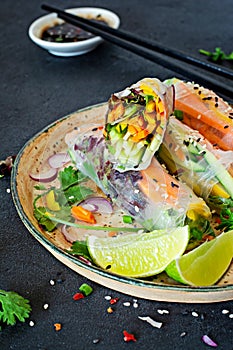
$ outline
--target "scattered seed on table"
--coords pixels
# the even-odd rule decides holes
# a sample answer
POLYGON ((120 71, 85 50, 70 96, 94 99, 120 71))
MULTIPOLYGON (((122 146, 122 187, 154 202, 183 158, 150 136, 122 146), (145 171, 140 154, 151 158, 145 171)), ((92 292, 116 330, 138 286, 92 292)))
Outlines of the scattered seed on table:
POLYGON ((139 304, 138 306, 138 303, 134 302, 133 305, 134 308, 138 308, 139 304))
POLYGON ((49 305, 47 303, 43 305, 43 307, 46 311, 48 309, 49 305))
POLYGON ((222 314, 228 314, 229 312, 229 310, 225 309, 223 309, 222 312, 222 314))
POLYGON ((52 286, 55 285, 55 281, 51 279, 49 282, 51 286, 52 284, 52 286))
POLYGON ((7 193, 10 193, 11 191, 8 187, 6 190, 7 193))
POLYGON ((193 311, 192 314, 192 316, 197 317, 199 316, 197 312, 193 311))
POLYGON ((32 327, 35 325, 34 321, 31 320, 29 323, 29 326, 32 327))
POLYGON ((123 305, 127 307, 128 307, 132 304, 129 302, 124 302, 123 305))
POLYGON ((94 343, 92 344, 96 344, 100 342, 100 339, 96 338, 95 340, 94 338, 92 342, 94 343))
POLYGON ((233 314, 229 314, 229 318, 233 319, 233 314))
POLYGON ((180 335, 180 337, 182 337, 186 336, 187 333, 186 332, 182 332, 180 335))
POLYGON ((106 301, 107 300, 111 300, 112 298, 112 297, 108 295, 104 297, 106 301))

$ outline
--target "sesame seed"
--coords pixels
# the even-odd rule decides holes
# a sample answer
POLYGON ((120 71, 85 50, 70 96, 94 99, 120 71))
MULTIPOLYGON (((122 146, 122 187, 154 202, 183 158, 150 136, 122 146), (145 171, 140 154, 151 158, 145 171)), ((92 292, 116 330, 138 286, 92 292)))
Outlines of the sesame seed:
POLYGON ((218 103, 216 101, 215 105, 216 109, 218 107, 218 103))
POLYGON ((29 323, 29 326, 32 327, 35 325, 34 321, 31 320, 29 323))
POLYGON ((229 125, 225 125, 224 128, 224 129, 229 128, 229 125))
POLYGON ((6 190, 7 193, 10 193, 11 191, 8 187, 6 190))
POLYGON ((112 297, 108 295, 104 297, 106 301, 107 300, 111 300, 112 298, 112 297))
POLYGON ((229 314, 229 318, 232 319, 233 319, 233 314, 229 314))
POLYGON ((197 312, 193 311, 192 314, 193 317, 198 317, 199 316, 197 312))
POLYGON ((139 207, 137 206, 136 205, 134 209, 136 210, 134 211, 138 213, 139 211, 139 207))
POLYGON ((129 302, 125 302, 124 301, 123 306, 128 307, 132 304, 129 302))
POLYGON ((182 332, 180 335, 180 337, 182 337, 186 336, 187 333, 186 332, 182 332))
POLYGON ((133 305, 134 308, 138 308, 139 304, 138 306, 138 303, 134 302, 133 305))
POLYGON ((222 312, 222 314, 228 314, 229 312, 229 310, 225 309, 223 309, 222 312))
POLYGON ((48 304, 44 304, 43 307, 45 310, 48 309, 49 305, 48 304))
POLYGON ((93 339, 92 343, 93 341, 93 344, 96 344, 100 342, 100 339, 93 339))
POLYGON ((49 281, 50 285, 53 285, 51 286, 55 285, 55 281, 54 280, 51 280, 49 281))

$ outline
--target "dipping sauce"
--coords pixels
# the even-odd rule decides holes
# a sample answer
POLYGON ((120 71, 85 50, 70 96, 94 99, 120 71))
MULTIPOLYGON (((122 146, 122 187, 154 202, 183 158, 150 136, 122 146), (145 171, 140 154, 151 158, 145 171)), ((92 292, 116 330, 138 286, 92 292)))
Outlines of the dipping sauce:
MULTIPOLYGON (((95 36, 95 35, 80 28, 65 22, 64 23, 55 25, 51 27, 47 28, 42 32, 41 39, 46 41, 60 43, 65 43, 76 42, 86 40, 91 38, 95 36)), ((90 21, 95 22, 101 23, 106 25, 110 25, 108 23, 99 16, 97 16, 96 19, 90 19, 90 21)))

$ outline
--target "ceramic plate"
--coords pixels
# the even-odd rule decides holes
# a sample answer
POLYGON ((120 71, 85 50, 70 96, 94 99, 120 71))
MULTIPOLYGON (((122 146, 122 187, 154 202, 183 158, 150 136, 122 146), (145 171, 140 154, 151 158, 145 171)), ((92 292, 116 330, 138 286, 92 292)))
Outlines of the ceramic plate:
POLYGON ((18 155, 15 162, 15 166, 13 170, 11 183, 13 199, 17 210, 22 221, 33 236, 50 252, 60 261, 73 270, 82 275, 95 282, 112 289, 136 297, 154 300, 174 302, 199 303, 215 302, 233 299, 233 263, 217 285, 209 287, 193 287, 181 285, 168 278, 165 273, 160 274, 153 278, 145 279, 126 278, 112 274, 97 267, 87 265, 81 261, 67 253, 65 250, 71 246, 65 239, 59 230, 49 233, 41 229, 33 215, 33 202, 35 181, 31 180, 28 174, 31 172, 35 173, 45 164, 48 157, 57 152, 65 152, 67 149, 64 139, 65 135, 83 125, 93 122, 103 124, 105 114, 107 107, 107 103, 89 107, 78 111, 59 120, 52 124, 28 141, 18 155))

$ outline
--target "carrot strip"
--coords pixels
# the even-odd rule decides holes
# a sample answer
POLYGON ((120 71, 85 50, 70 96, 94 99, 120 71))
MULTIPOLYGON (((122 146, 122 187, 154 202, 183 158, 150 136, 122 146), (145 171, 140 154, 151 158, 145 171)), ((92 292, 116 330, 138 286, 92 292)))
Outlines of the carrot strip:
POLYGON ((220 147, 226 150, 233 150, 233 120, 230 118, 228 113, 232 113, 233 109, 222 99, 213 92, 203 88, 192 89, 192 85, 190 86, 181 81, 175 83, 176 96, 175 105, 175 109, 181 110, 192 119, 192 127, 201 132, 200 128, 200 121, 208 127, 202 129, 202 134, 212 143, 216 143, 216 139, 212 132, 210 132, 209 127, 215 130, 214 135, 218 132, 223 136, 221 136, 222 142, 220 147))
POLYGON ((75 206, 71 208, 71 213, 74 218, 79 220, 93 224, 97 223, 96 222, 94 215, 89 211, 81 206, 75 206))

